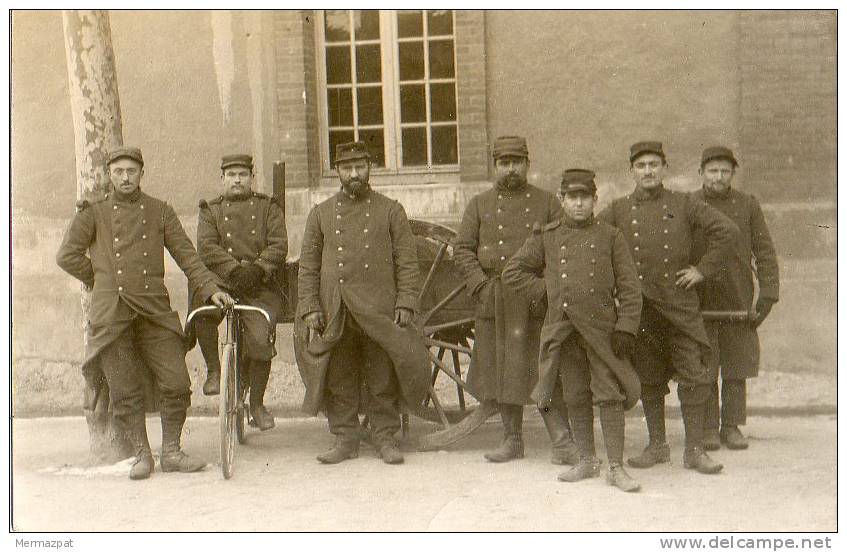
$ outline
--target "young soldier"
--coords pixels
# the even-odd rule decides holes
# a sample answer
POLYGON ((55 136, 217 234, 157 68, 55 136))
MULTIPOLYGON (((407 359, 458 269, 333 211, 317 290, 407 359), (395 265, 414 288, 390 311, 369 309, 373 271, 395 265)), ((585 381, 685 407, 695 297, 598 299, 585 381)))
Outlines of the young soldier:
POLYGON ((600 219, 621 229, 635 261, 643 292, 643 305, 633 361, 641 383, 641 398, 649 434, 649 443, 643 453, 627 461, 635 468, 646 468, 670 460, 670 449, 666 441, 664 396, 669 393, 668 382, 673 377, 677 382, 685 433, 684 467, 708 474, 717 473, 724 467, 710 458, 703 449, 704 408, 715 379, 703 360, 709 349, 709 341, 704 327, 695 286, 716 273, 731 250, 736 231, 732 222, 716 210, 688 195, 663 188, 663 176, 667 164, 661 142, 638 142, 630 148, 631 171, 636 187, 632 194, 615 200, 599 215, 600 219), (710 245, 696 266, 691 265, 693 233, 701 230, 710 245))
MULTIPOLYGON (((726 147, 716 146, 705 149, 702 155, 700 171, 703 188, 693 194, 730 218, 739 227, 739 238, 735 243, 736 255, 728 257, 723 269, 715 278, 705 281, 698 289, 702 310, 717 311, 750 311, 753 306, 755 276, 759 291, 755 308, 756 318, 754 322, 737 322, 725 321, 705 322, 712 345, 714 358, 722 380, 719 400, 717 381, 714 385, 706 407, 704 449, 717 451, 723 442, 730 450, 746 449, 749 443, 737 427, 746 423, 746 379, 758 375, 760 350, 757 330, 779 298, 779 275, 775 249, 761 208, 756 198, 732 187, 732 182, 738 163, 732 151, 726 147)), ((695 234, 694 259, 700 259, 708 245, 702 235, 695 234)))
POLYGON ((140 148, 120 147, 108 153, 108 165, 112 192, 97 202, 81 202, 57 255, 57 263, 61 268, 93 290, 88 322, 85 366, 99 360, 109 387, 117 428, 133 446, 136 458, 129 475, 131 479, 148 479, 154 466, 146 429, 142 381, 143 363, 153 371, 159 389, 162 432, 161 471, 195 472, 203 469, 207 462, 185 455, 180 446, 181 434, 190 402, 190 380, 185 361, 184 335, 177 312, 172 311, 164 281, 164 252, 166 248, 197 291, 201 300, 211 299, 218 307, 233 305, 233 299, 215 285, 214 276, 202 263, 172 208, 164 202, 140 191, 144 162, 140 148))
POLYGON ((638 378, 629 362, 634 347, 642 300, 636 269, 621 231, 594 219, 593 210, 597 195, 593 172, 581 169, 569 169, 563 174, 559 196, 563 209, 562 218, 546 225, 531 237, 507 263, 502 276, 504 283, 534 299, 543 297, 546 289, 548 308, 541 336, 539 381, 532 395, 540 405, 564 393, 580 458, 573 468, 559 475, 561 481, 573 482, 599 475, 600 464, 595 454, 592 403, 598 405, 609 465, 606 482, 627 492, 637 491, 641 486, 627 474, 623 467, 624 429, 624 409, 637 403, 639 392, 638 378))
MULTIPOLYGON (((472 198, 466 208, 454 246, 453 259, 465 277, 468 292, 476 299, 475 338, 468 382, 478 400, 497 402, 504 428, 504 439, 498 448, 484 455, 491 462, 504 462, 524 456, 522 433, 523 405, 531 402, 530 394, 537 380, 537 360, 538 340, 547 303, 543 295, 530 301, 501 284, 500 274, 507 261, 531 234, 534 223, 546 224, 560 217, 561 207, 552 194, 527 183, 529 163, 526 139, 515 136, 503 136, 496 139, 493 150, 496 182, 494 187, 472 198)), ((572 464, 579 458, 570 434, 567 409, 560 400, 542 408, 542 416, 553 443, 551 462, 558 464, 572 464)))
MULTIPOLYGON (((282 310, 282 296, 276 280, 277 272, 283 269, 287 253, 287 238, 284 215, 278 205, 269 196, 252 191, 253 173, 253 161, 250 155, 235 154, 222 157, 221 168, 224 193, 209 201, 201 200, 197 231, 197 249, 202 261, 217 277, 220 286, 231 291, 241 304, 263 308, 272 317, 270 326, 260 313, 244 312, 240 315, 246 331, 242 334, 244 351, 248 360, 245 372, 249 377, 249 407, 251 423, 263 431, 273 428, 275 424, 273 417, 264 406, 263 401, 271 369, 271 360, 275 355, 274 341, 276 321, 282 310)), ((196 333, 207 367, 207 378, 202 390, 207 395, 218 395, 220 382, 220 363, 218 355, 218 326, 223 318, 223 313, 198 317, 196 324, 196 333)), ((196 296, 191 308, 198 306, 196 296)))

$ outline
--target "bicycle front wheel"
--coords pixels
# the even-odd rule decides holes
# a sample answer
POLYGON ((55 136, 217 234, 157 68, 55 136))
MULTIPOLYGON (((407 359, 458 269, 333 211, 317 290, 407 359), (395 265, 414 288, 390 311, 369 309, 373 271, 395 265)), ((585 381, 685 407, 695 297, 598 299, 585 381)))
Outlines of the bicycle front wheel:
POLYGON ((229 479, 233 472, 234 448, 235 441, 234 434, 238 400, 236 380, 236 356, 237 352, 233 344, 227 343, 223 347, 221 367, 221 388, 219 408, 220 430, 220 455, 222 472, 225 479, 229 479))

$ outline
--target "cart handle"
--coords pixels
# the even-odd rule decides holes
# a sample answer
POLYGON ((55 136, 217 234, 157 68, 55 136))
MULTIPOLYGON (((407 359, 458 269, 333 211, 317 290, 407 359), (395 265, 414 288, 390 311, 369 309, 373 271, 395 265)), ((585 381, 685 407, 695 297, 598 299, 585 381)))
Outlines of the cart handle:
POLYGON ((229 310, 238 311, 251 311, 261 313, 270 325, 271 322, 270 315, 264 309, 248 305, 241 305, 237 304, 227 309, 223 309, 220 307, 213 305, 199 307, 191 311, 187 316, 186 325, 189 325, 195 316, 203 312, 224 310, 225 312, 229 310))

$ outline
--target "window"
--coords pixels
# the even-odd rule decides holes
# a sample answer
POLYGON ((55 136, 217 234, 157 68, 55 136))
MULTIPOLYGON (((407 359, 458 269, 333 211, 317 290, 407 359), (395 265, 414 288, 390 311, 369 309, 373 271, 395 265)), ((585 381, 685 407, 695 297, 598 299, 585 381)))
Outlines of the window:
POLYGON ((319 83, 322 103, 321 140, 325 170, 330 168, 336 144, 353 140, 363 140, 369 145, 375 167, 387 173, 434 171, 457 171, 459 164, 454 19, 452 10, 379 11, 375 10, 326 10, 318 29, 319 83))

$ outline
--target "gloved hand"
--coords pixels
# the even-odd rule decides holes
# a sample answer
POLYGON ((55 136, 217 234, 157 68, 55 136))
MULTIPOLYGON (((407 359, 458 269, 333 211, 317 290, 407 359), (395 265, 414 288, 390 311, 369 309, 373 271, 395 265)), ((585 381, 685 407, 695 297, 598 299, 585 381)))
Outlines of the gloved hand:
POLYGON ((766 298, 760 298, 757 302, 756 309, 757 317, 753 325, 756 329, 762 323, 769 314, 773 306, 774 302, 773 300, 766 298))
POLYGON ((325 319, 323 313, 319 311, 314 311, 304 316, 304 321, 309 328, 319 333, 322 333, 325 327, 325 319))
POLYGON ((248 291, 258 287, 263 281, 265 274, 264 270, 259 266, 255 264, 252 264, 245 266, 244 284, 248 291))
POLYGON ((230 272, 228 280, 230 285, 238 295, 249 295, 253 290, 257 286, 261 283, 264 273, 260 266, 252 265, 239 265, 230 272))
POLYGON ((401 307, 397 307, 395 310, 395 323, 402 328, 404 328, 410 325, 412 321, 414 314, 412 310, 405 308, 401 307))
POLYGON ((615 330, 612 335, 611 342, 612 350, 616 357, 623 359, 631 359, 634 352, 636 337, 626 332, 615 330))

